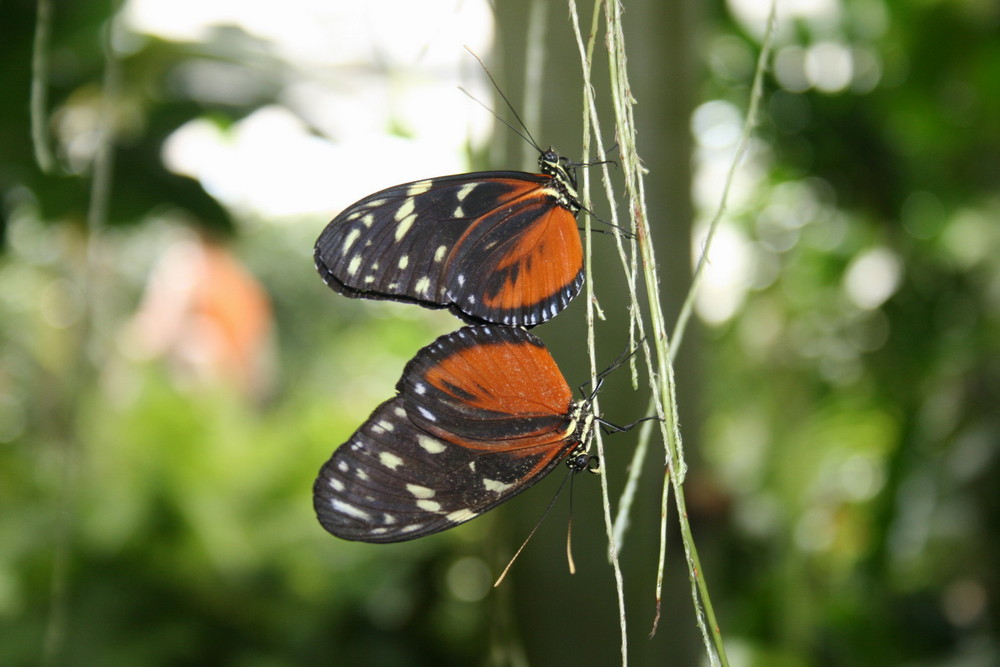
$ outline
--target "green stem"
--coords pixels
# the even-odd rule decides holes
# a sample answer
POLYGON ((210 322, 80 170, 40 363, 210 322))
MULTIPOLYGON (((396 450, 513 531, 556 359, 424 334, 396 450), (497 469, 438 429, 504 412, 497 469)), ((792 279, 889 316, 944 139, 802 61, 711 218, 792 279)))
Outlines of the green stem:
MULTIPOLYGON (((576 39, 580 52, 584 83, 583 108, 584 106, 582 160, 588 163, 590 154, 591 128, 591 119, 596 117, 591 80, 591 63, 600 20, 600 5, 595 4, 586 46, 580 32, 577 9, 574 1, 570 0, 569 8, 576 39)), ((609 558, 614 574, 619 614, 622 666, 628 664, 627 617, 624 595, 624 582, 617 550, 613 537, 613 522, 611 516, 610 494, 606 475, 601 474, 600 479, 604 520, 609 542, 609 558)), ((584 216, 585 269, 587 336, 587 344, 592 381, 596 381, 597 370, 595 330, 595 319, 596 299, 593 291, 591 225, 590 214, 584 216)), ((590 170, 583 170, 582 198, 586 202, 590 202, 590 170)), ((606 460, 600 429, 595 429, 594 440, 600 462, 606 460)), ((599 129, 595 134, 602 155, 604 150, 599 129)), ((599 414, 598 397, 593 398, 593 409, 599 414)), ((606 173, 604 183, 609 184, 606 173)))

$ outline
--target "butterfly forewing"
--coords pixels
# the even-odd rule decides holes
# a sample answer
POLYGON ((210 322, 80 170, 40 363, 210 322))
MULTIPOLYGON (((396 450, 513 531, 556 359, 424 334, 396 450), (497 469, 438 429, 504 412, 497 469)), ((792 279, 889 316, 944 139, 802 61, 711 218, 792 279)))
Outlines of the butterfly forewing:
POLYGON ((412 539, 442 530, 472 518, 477 514, 473 508, 487 504, 474 496, 475 487, 452 484, 449 479, 454 473, 468 467, 473 454, 458 446, 436 438, 416 427, 407 419, 401 398, 397 397, 379 406, 349 441, 336 450, 331 458, 322 468, 314 486, 314 505, 321 524, 332 534, 345 539, 372 542, 392 542, 412 539))
POLYGON ((540 340, 523 329, 500 326, 465 327, 440 339, 426 348, 409 363, 397 388, 405 400, 412 419, 424 429, 444 438, 496 442, 512 441, 512 446, 528 447, 535 440, 546 442, 560 438, 565 431, 573 396, 554 360, 540 340))
POLYGON ((339 214, 320 235, 314 251, 317 270, 332 289, 347 296, 415 302, 428 307, 447 307, 466 320, 532 326, 555 316, 578 293, 583 280, 582 250, 575 219, 579 207, 570 178, 520 172, 481 172, 429 179, 395 186, 366 197, 339 214))
POLYGON ((466 327, 422 349, 406 368, 397 388, 401 394, 379 406, 346 444, 339 447, 321 470, 314 487, 314 502, 320 522, 330 533, 346 539, 374 542, 396 542, 434 533, 474 518, 538 481, 579 445, 578 432, 573 421, 579 411, 560 372, 540 341, 524 330, 505 327, 466 327))

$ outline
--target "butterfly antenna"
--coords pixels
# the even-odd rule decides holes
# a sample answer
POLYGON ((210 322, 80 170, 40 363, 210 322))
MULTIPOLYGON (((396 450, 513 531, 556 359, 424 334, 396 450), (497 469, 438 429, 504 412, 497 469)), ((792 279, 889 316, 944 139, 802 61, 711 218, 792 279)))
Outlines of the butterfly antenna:
MULTIPOLYGON (((598 216, 591 210, 585 207, 580 208, 591 215, 593 219, 611 228, 611 230, 606 230, 591 228, 591 232, 596 233, 613 235, 617 235, 629 240, 636 238, 635 234, 625 228, 610 222, 598 216)), ((579 227, 579 231, 584 231, 584 227, 579 227)))
POLYGON ((472 100, 488 111, 492 115, 500 122, 525 141, 537 148, 537 146, 530 136, 525 136, 519 129, 508 122, 501 117, 487 105, 475 97, 469 92, 460 86, 458 89, 468 96, 472 100))
MULTIPOLYGON (((493 585, 494 588, 499 587, 514 563, 538 529, 559 496, 566 482, 566 477, 563 480, 545 509, 521 545, 510 560, 496 581, 493 585)), ((574 471, 570 470, 568 476, 571 477, 574 471)))
POLYGON ((576 568, 572 553, 572 515, 571 513, 567 526, 567 542, 566 546, 569 571, 571 575, 576 574, 576 568))
POLYGON ((573 492, 575 475, 572 475, 570 481, 569 518, 567 526, 567 536, 566 549, 569 572, 572 575, 576 573, 575 563, 572 552, 572 536, 573 514, 573 492))
POLYGON ((619 165, 617 161, 608 159, 596 159, 588 162, 570 162, 568 166, 577 167, 591 167, 606 164, 610 164, 619 169, 619 165))
POLYGON ((537 151, 542 152, 542 150, 533 137, 525 124, 507 97, 501 89, 481 58, 466 45, 466 50, 478 61, 494 87, 524 131, 524 135, 505 122, 504 123, 532 145, 537 151))
POLYGON ((498 578, 493 585, 494 588, 499 587, 511 568, 539 527, 542 521, 545 517, 555 501, 554 497, 544 512, 514 555, 510 560, 498 578))

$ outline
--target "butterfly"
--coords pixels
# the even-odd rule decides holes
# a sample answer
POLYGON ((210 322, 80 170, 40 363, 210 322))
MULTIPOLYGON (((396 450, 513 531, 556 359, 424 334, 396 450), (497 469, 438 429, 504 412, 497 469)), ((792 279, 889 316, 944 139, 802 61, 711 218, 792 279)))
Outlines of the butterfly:
POLYGON ((511 171, 489 171, 445 176, 396 185, 363 198, 336 216, 319 235, 314 249, 315 266, 329 288, 348 297, 413 302, 429 308, 448 308, 468 323, 488 322, 531 327, 554 317, 578 294, 583 282, 583 253, 575 216, 582 209, 576 190, 575 165, 550 148, 539 155, 539 174, 511 171))
POLYGON ((491 325, 469 326, 441 337, 418 352, 406 366, 396 387, 397 395, 378 406, 363 425, 323 465, 314 485, 314 505, 319 521, 328 532, 343 539, 370 542, 397 542, 426 536, 466 522, 532 486, 564 460, 575 470, 585 469, 592 458, 586 454, 595 420, 590 399, 576 400, 550 353, 539 339, 523 328, 491 325))

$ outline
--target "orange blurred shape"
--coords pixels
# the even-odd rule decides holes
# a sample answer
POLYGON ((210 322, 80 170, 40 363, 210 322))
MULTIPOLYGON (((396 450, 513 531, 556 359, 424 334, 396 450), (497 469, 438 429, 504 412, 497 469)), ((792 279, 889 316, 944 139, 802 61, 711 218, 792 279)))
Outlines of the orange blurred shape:
POLYGON ((253 399, 265 397, 273 382, 274 357, 273 316, 269 298, 260 283, 226 247, 202 234, 192 234, 169 245, 152 272, 140 307, 127 332, 130 350, 139 358, 164 358, 170 363, 178 382, 198 384, 223 384, 253 399))

